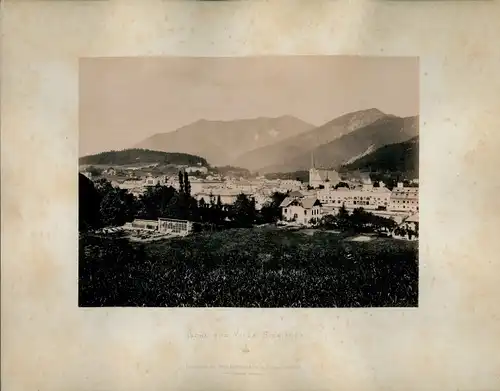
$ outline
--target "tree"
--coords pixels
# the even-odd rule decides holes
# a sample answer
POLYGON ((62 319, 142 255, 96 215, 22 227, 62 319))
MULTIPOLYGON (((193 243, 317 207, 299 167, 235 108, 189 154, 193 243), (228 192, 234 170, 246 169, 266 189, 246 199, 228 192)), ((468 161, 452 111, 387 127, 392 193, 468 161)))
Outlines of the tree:
POLYGON ((184 193, 188 196, 192 195, 191 194, 191 186, 189 181, 188 174, 187 172, 184 172, 184 193))
POLYGON ((105 227, 106 226, 120 226, 128 222, 133 220, 136 213, 136 208, 135 197, 124 189, 112 188, 109 192, 105 194, 100 203, 100 209, 101 219, 105 227))
POLYGON ((350 224, 349 213, 345 207, 345 204, 342 204, 341 208, 339 210, 338 214, 335 216, 336 220, 336 224, 338 228, 343 230, 347 230, 350 228, 350 224))
POLYGON ((337 220, 335 216, 331 215, 325 215, 327 216, 323 216, 320 221, 320 226, 327 229, 337 228, 337 220))
POLYGON ((164 217, 168 217, 176 219, 185 219, 185 210, 183 210, 182 199, 183 198, 180 193, 176 192, 173 196, 169 201, 166 207, 164 217))
POLYGON ((340 182, 334 186, 335 189, 342 188, 349 188, 349 184, 343 181, 340 182))
POLYGON ((79 230, 82 232, 98 228, 101 226, 100 211, 100 202, 101 198, 92 181, 83 175, 79 173, 79 230))
POLYGON ((233 211, 232 216, 234 222, 240 227, 247 227, 251 226, 254 222, 256 217, 255 205, 255 201, 250 200, 245 194, 239 194, 233 206, 232 211, 233 211))
POLYGON ((95 176, 99 176, 101 175, 103 170, 95 167, 94 166, 90 166, 85 170, 89 173, 94 177, 95 176))
POLYGON ((274 223, 281 218, 281 210, 280 205, 286 197, 287 193, 276 192, 271 196, 271 200, 264 204, 260 211, 260 217, 264 223, 274 223))
POLYGON ((363 208, 356 208, 355 210, 354 208, 352 215, 351 214, 350 219, 351 227, 357 232, 361 232, 366 231, 371 224, 372 222, 371 218, 372 214, 365 212, 363 208))
POLYGON ((184 192, 184 177, 182 171, 179 171, 178 175, 179 179, 179 192, 182 193, 184 192))
POLYGON ((110 182, 106 179, 104 178, 100 178, 100 179, 94 182, 95 188, 99 194, 101 198, 102 198, 113 189, 113 187, 110 182))
POLYGON ((151 219, 155 220, 160 217, 167 217, 171 200, 177 192, 172 186, 162 186, 158 184, 153 187, 148 187, 147 191, 138 199, 138 217, 146 219, 151 219))

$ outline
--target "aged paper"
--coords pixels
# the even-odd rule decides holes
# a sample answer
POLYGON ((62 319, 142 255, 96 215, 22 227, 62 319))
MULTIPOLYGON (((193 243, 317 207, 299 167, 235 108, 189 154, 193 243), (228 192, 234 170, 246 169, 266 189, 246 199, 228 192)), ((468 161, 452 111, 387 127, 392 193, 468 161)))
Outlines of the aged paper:
POLYGON ((47 1, 7 1, 3 6, 2 103, 2 385, 7 390, 126 389, 191 390, 423 390, 494 390, 500 388, 500 345, 498 254, 498 175, 496 171, 500 96, 499 64, 500 8, 497 2, 319 2, 47 1), (79 59, 83 57, 172 56, 257 56, 289 54, 314 55, 418 56, 420 60, 420 196, 421 214, 419 307, 410 309, 244 309, 78 308, 77 219, 78 97, 79 59))

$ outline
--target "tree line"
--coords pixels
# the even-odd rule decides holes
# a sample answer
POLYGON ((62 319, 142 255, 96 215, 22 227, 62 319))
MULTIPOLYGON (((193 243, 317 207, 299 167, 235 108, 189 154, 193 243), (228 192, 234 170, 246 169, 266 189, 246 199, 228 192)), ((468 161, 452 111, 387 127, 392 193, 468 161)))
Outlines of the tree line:
POLYGON ((320 227, 327 229, 338 229, 346 232, 361 233, 365 233, 374 232, 382 234, 389 234, 394 233, 399 236, 403 236, 411 239, 414 237, 418 237, 418 227, 415 231, 407 227, 398 227, 398 224, 394 220, 373 214, 361 208, 354 209, 352 213, 348 212, 343 204, 337 215, 327 215, 322 217, 317 224, 320 227))
POLYGON ((152 187, 148 187, 144 194, 137 197, 125 190, 113 186, 104 177, 94 182, 79 173, 79 211, 80 231, 86 231, 105 227, 120 226, 137 218, 141 219, 156 220, 161 217, 189 220, 197 223, 194 228, 201 229, 217 229, 227 227, 249 227, 255 224, 275 223, 281 216, 280 205, 287 194, 277 192, 273 194, 271 199, 257 211, 255 199, 243 194, 238 195, 233 205, 226 205, 222 203, 220 196, 213 196, 207 202, 203 199, 197 200, 191 195, 191 186, 188 174, 184 172, 179 172, 179 189, 168 186, 157 185, 152 187))
POLYGON ((104 165, 124 165, 138 163, 155 163, 160 162, 164 164, 193 165, 200 164, 204 166, 208 166, 208 162, 202 157, 185 153, 155 151, 147 149, 132 148, 118 151, 113 150, 92 155, 84 156, 79 159, 79 164, 104 165))

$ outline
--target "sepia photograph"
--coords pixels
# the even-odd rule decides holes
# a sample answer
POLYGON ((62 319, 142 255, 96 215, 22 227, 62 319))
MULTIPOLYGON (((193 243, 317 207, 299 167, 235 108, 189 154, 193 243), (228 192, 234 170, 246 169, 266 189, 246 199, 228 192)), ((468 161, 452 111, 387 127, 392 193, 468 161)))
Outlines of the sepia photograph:
POLYGON ((79 219, 78 294, 80 307, 194 307, 305 308, 418 307, 419 275, 419 59, 415 57, 312 56, 273 56, 265 57, 167 57, 81 58, 79 69, 79 219))

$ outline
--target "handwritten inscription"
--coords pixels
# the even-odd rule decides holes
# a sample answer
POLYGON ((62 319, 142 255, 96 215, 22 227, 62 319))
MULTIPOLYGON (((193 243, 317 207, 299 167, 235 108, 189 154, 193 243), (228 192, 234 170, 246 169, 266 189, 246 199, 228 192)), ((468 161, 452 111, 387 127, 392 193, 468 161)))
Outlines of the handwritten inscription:
POLYGON ((234 338, 239 339, 245 339, 249 340, 256 339, 269 339, 278 340, 295 339, 302 338, 303 334, 301 332, 279 331, 281 332, 272 331, 250 332, 244 332, 239 330, 232 333, 216 332, 195 332, 189 331, 187 337, 191 340, 222 340, 234 338))
POLYGON ((293 370, 300 369, 300 365, 294 364, 287 365, 271 364, 199 364, 195 365, 186 365, 186 369, 192 369, 196 370, 205 369, 248 369, 271 370, 293 370))

